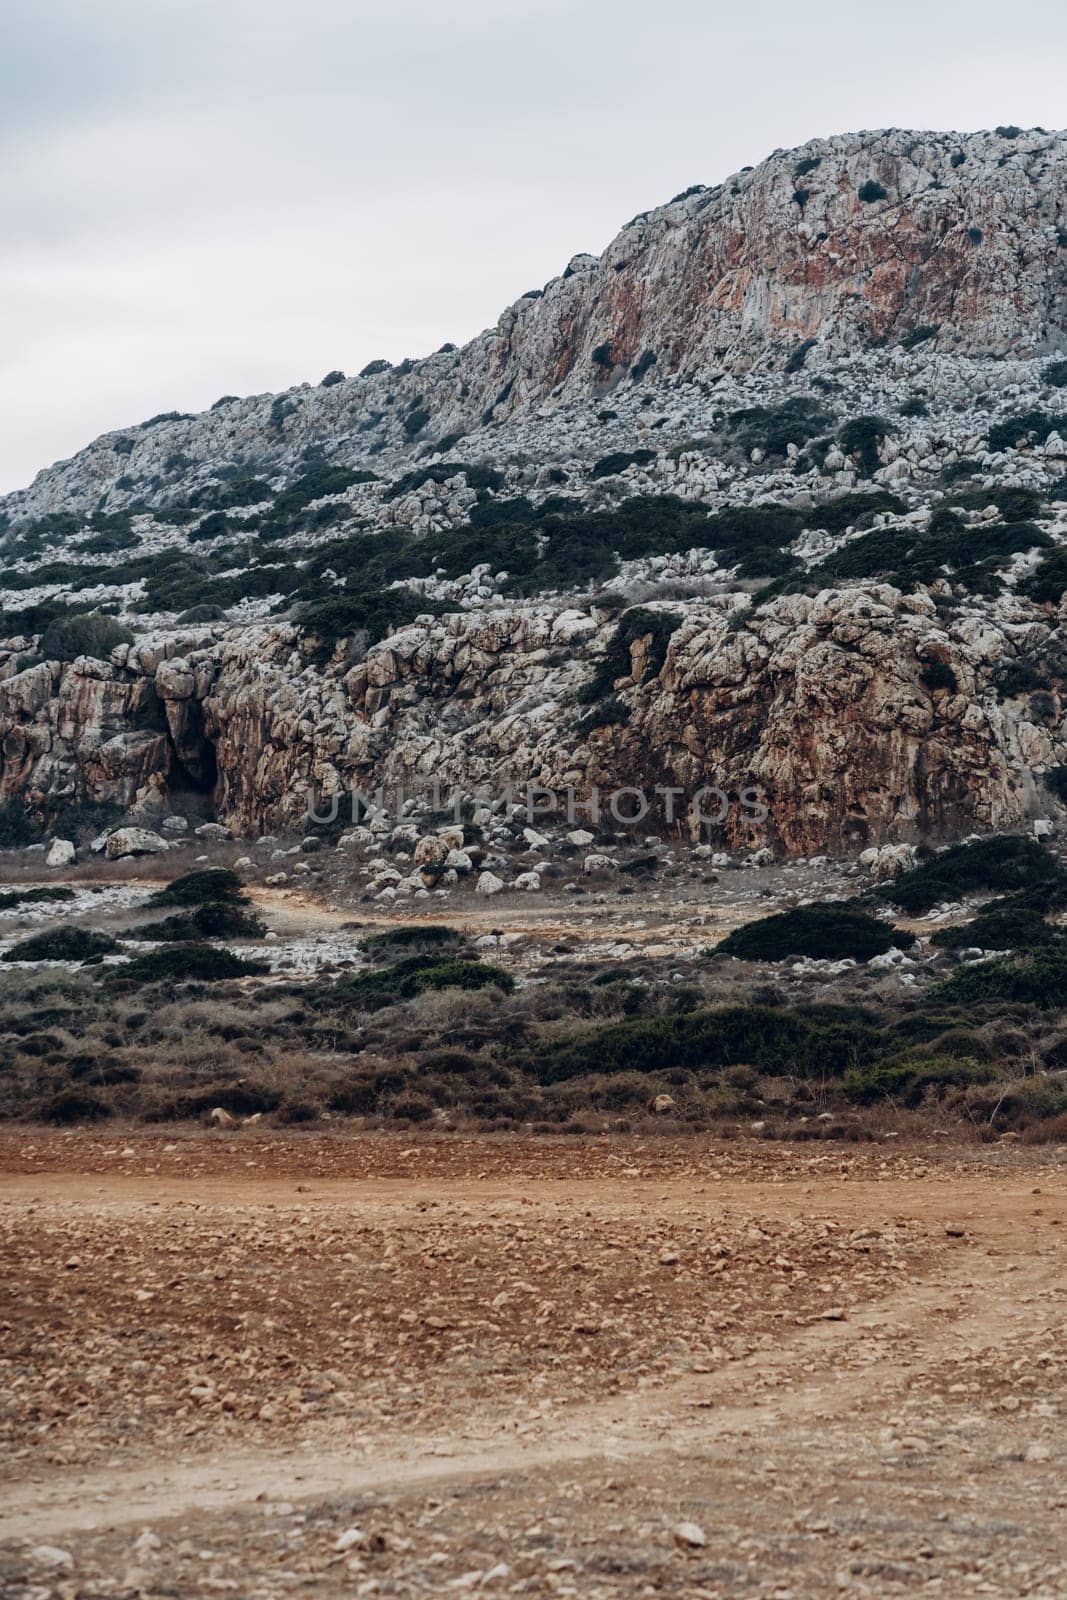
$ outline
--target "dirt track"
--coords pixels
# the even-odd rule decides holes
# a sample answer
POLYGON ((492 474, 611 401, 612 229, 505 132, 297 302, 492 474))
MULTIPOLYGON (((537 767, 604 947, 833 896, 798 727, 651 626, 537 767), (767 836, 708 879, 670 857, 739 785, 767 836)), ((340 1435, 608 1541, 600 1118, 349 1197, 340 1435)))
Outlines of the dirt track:
POLYGON ((594 1596, 960 1593, 1059 1595, 1067 1591, 1064 1453, 1067 1186, 1055 1157, 786 1151, 684 1142, 443 1141, 421 1147, 394 1141, 112 1141, 44 1136, 2 1141, 8 1483, 0 1526, 5 1594, 163 1592, 435 1594, 470 1591, 594 1596), (699 1525, 705 1544, 675 1534, 684 1522, 699 1525), (49 1568, 41 1544, 70 1557, 49 1568))

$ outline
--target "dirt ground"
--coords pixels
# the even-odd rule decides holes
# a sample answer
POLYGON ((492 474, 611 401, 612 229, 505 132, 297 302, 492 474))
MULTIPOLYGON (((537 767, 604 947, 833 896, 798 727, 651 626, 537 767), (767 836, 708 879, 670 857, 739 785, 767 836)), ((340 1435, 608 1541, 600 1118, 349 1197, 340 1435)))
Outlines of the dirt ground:
POLYGON ((206 1135, 22 1132, 0 1136, 0 1594, 13 1597, 358 1596, 799 1597, 923 1594, 1053 1597, 1067 1594, 1067 1157, 1057 1149, 777 1145, 704 1139, 438 1138, 263 1133, 206 1135))

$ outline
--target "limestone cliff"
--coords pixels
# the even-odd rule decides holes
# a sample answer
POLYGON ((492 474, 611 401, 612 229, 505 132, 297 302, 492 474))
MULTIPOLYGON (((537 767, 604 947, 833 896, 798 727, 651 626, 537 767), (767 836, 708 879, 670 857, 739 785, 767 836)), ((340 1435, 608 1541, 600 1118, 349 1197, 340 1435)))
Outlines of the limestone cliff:
POLYGON ((185 484, 234 460, 259 469, 295 464, 309 445, 328 446, 336 459, 365 464, 423 441, 468 434, 540 407, 592 392, 606 395, 622 379, 713 378, 723 371, 782 366, 809 339, 828 358, 929 333, 938 351, 983 356, 1033 356, 1067 348, 1067 133, 1007 129, 966 135, 892 130, 836 136, 774 155, 712 188, 699 187, 630 221, 599 257, 577 255, 561 275, 514 302, 491 328, 461 348, 446 347, 433 356, 331 384, 227 401, 198 417, 159 419, 103 436, 78 455, 41 473, 29 489, 0 503, 9 516, 37 515, 65 508, 126 504, 169 484, 185 484))

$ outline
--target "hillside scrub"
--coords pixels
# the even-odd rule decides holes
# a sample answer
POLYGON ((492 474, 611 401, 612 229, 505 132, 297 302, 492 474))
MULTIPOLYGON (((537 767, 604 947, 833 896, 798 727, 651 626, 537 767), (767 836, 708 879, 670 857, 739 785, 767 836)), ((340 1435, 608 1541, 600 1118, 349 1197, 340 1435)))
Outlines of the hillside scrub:
POLYGON ((920 915, 941 902, 956 900, 983 890, 1016 891, 1057 882, 1063 875, 1056 858, 1035 840, 1022 835, 997 835, 949 848, 877 890, 877 897, 889 901, 910 915, 920 915))
POLYGON ((914 943, 913 936, 892 927, 866 912, 846 903, 816 903, 753 921, 733 930, 716 948, 716 953, 747 960, 775 962, 791 958, 868 960, 893 948, 906 948, 914 943))
POLYGON ((968 1004, 974 1002, 1010 1002, 1046 1009, 1063 1005, 1067 999, 1067 946, 1061 943, 1053 947, 1036 950, 1021 957, 996 959, 958 968, 936 991, 938 998, 950 1003, 968 1004))
POLYGON ((64 926, 48 929, 17 943, 4 953, 2 959, 6 962, 69 961, 92 961, 121 949, 117 941, 109 936, 74 926, 64 926))

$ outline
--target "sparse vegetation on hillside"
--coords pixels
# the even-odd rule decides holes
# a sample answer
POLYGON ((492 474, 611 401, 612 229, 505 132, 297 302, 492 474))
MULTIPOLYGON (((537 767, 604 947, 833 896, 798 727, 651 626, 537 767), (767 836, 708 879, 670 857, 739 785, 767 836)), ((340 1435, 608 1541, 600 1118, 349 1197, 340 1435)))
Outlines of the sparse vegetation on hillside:
POLYGON ((895 947, 904 948, 914 943, 912 936, 847 903, 816 903, 747 923, 730 933, 717 948, 717 952, 747 960, 775 962, 792 958, 840 959, 845 958, 866 961, 895 947))

